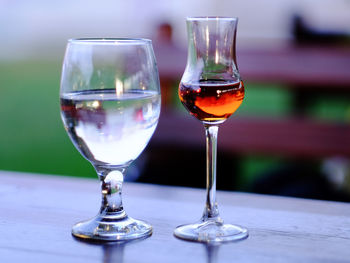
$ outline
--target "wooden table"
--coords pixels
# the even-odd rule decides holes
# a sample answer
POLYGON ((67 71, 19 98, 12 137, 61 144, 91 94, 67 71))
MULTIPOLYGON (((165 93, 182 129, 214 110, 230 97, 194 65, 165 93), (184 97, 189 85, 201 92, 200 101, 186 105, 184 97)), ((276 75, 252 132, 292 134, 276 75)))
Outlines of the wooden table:
POLYGON ((203 209, 204 195, 203 190, 128 183, 124 186, 124 203, 129 215, 146 220, 154 226, 154 234, 149 238, 122 244, 118 243, 108 244, 90 244, 75 240, 70 234, 71 226, 76 222, 94 216, 99 206, 99 184, 97 180, 81 179, 8 172, 0 172, 0 234, 0 261, 5 263, 10 262, 58 262, 63 263, 114 262, 122 263, 133 262, 177 262, 306 262, 350 262, 350 204, 277 197, 231 192, 218 192, 218 199, 222 216, 228 221, 249 227, 250 237, 242 241, 209 247, 205 245, 179 240, 172 235, 174 227, 183 223, 194 221, 199 217, 203 209))

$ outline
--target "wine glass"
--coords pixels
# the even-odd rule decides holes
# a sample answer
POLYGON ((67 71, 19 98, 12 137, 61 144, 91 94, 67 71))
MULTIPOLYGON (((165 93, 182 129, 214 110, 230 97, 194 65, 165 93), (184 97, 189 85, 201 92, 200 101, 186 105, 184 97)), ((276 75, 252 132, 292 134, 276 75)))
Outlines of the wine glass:
POLYGON ((68 42, 63 64, 60 93, 61 115, 65 128, 70 138, 77 149, 94 167, 101 182, 102 202, 99 213, 93 218, 87 221, 79 223, 73 226, 72 233, 76 237, 88 239, 114 241, 135 239, 151 235, 153 229, 149 224, 129 217, 123 209, 121 193, 123 180, 126 170, 133 160, 137 158, 145 148, 156 128, 160 112, 160 95, 159 78, 151 41, 146 39, 72 39, 68 42))
POLYGON ((236 240, 248 237, 248 230, 237 225, 225 224, 219 214, 216 198, 216 161, 218 125, 222 123, 238 109, 244 99, 244 87, 238 71, 235 52, 237 18, 221 17, 188 17, 187 21, 188 45, 188 58, 186 68, 179 86, 179 97, 185 108, 196 118, 204 124, 206 139, 206 164, 207 182, 206 203, 203 215, 199 222, 192 224, 178 226, 174 232, 175 236, 187 240, 210 243, 236 240))

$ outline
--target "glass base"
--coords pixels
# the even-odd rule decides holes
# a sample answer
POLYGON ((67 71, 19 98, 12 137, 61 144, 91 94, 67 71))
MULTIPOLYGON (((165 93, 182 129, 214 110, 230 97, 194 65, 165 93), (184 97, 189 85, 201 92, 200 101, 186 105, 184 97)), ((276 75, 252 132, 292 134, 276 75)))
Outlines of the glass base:
POLYGON ((239 240, 243 239, 248 237, 248 230, 242 227, 235 225, 228 224, 224 224, 220 221, 221 222, 215 221, 202 221, 198 223, 183 225, 179 226, 175 229, 174 234, 178 238, 190 241, 194 241, 206 243, 227 242, 239 240))
POLYGON ((87 221, 78 223, 72 227, 72 235, 78 238, 84 239, 106 241, 122 241, 135 239, 142 238, 152 235, 152 226, 142 221, 133 219, 127 216, 120 218, 116 219, 111 216, 103 216, 99 215, 87 221))

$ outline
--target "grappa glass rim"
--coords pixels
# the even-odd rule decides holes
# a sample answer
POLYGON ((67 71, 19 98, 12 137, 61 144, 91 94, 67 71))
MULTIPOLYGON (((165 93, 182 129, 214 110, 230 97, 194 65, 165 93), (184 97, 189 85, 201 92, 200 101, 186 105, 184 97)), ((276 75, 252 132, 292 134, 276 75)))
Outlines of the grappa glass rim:
POLYGON ((147 45, 152 43, 152 40, 144 38, 70 38, 72 39, 68 39, 68 43, 72 44, 91 45, 147 45))
POLYGON ((186 20, 189 21, 212 21, 216 20, 225 21, 238 21, 238 17, 234 17, 218 16, 189 16, 191 17, 186 17, 186 20))

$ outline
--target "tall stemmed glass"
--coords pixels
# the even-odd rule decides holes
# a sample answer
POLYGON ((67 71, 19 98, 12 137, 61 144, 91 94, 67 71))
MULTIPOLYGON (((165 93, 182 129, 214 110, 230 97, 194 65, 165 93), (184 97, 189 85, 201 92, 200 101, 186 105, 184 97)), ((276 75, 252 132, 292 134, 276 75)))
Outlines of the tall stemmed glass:
POLYGON ((174 233, 177 237, 188 240, 204 242, 222 242, 241 239, 248 236, 248 231, 242 227, 224 223, 219 214, 216 198, 216 158, 218 125, 224 122, 228 117, 234 113, 241 104, 244 97, 244 87, 238 71, 235 52, 237 18, 219 17, 188 17, 187 21, 188 43, 188 56, 187 65, 179 87, 179 95, 182 103, 190 113, 204 124, 206 137, 206 162, 207 184, 206 204, 203 215, 199 222, 193 224, 183 225, 176 228, 174 233))
POLYGON ((90 220, 76 224, 71 231, 73 235, 80 238, 115 241, 122 240, 127 240, 149 236, 152 232, 152 227, 147 223, 130 218, 123 209, 121 193, 123 180, 126 170, 132 161, 137 158, 146 146, 155 130, 160 112, 160 95, 159 78, 151 41, 144 39, 73 39, 68 42, 63 65, 60 94, 61 114, 65 128, 74 145, 79 151, 95 168, 101 182, 102 202, 99 214, 90 220))

